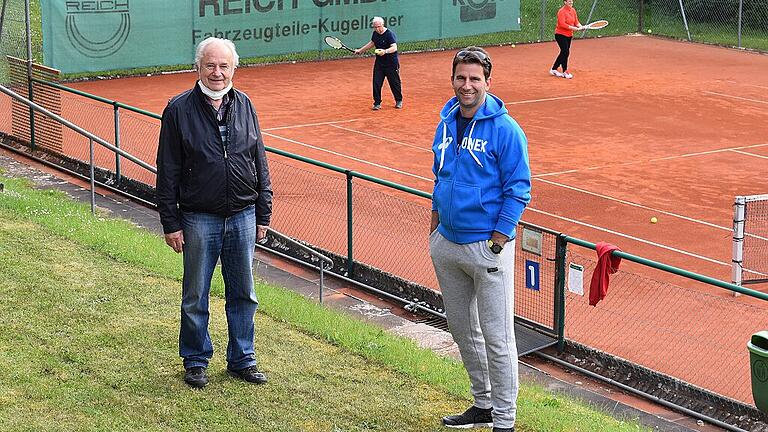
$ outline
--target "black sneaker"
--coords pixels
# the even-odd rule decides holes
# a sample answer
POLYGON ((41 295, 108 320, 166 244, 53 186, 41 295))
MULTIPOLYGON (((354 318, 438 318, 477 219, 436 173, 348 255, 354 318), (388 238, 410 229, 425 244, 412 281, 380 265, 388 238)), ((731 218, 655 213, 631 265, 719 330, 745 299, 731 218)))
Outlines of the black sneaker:
POLYGON ((489 428, 493 426, 492 415, 492 408, 482 409, 473 405, 468 409, 464 413, 460 414, 443 417, 442 421, 445 426, 452 428, 472 428, 487 427, 489 428))
POLYGON ((514 427, 508 428, 502 428, 494 427, 492 431, 493 432, 515 432, 515 428, 514 427))
POLYGON ((256 366, 252 366, 237 370, 227 369, 228 373, 232 376, 243 380, 250 383, 259 384, 263 384, 267 383, 267 379, 266 375, 259 371, 256 366))
POLYGON ((206 368, 202 367, 191 367, 185 370, 184 379, 185 383, 195 388, 201 388, 205 387, 208 383, 208 378, 206 372, 206 368))

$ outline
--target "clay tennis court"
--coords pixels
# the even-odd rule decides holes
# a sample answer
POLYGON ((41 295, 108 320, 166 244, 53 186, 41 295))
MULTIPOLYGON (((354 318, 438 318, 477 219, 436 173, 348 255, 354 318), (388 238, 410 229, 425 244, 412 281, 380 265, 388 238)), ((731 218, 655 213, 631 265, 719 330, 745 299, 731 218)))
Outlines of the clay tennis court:
MULTIPOLYGON (((768 162, 768 78, 763 72, 768 66, 768 55, 641 36, 629 36, 575 41, 570 59, 574 80, 557 79, 546 73, 557 52, 555 42, 488 48, 494 63, 491 91, 501 97, 528 136, 534 195, 524 220, 594 242, 603 240, 620 246, 623 250, 724 280, 730 280, 732 206, 734 196, 768 192, 766 169, 768 162)), ((401 55, 405 102, 404 110, 394 110, 391 94, 385 84, 383 111, 371 112, 371 58, 240 68, 235 77, 236 86, 249 94, 258 110, 267 145, 431 192, 431 141, 439 109, 452 94, 449 80, 452 51, 401 55)), ((80 83, 74 87, 160 114, 169 97, 189 88, 196 77, 191 73, 80 83)), ((154 154, 146 154, 145 160, 154 161, 154 154)))

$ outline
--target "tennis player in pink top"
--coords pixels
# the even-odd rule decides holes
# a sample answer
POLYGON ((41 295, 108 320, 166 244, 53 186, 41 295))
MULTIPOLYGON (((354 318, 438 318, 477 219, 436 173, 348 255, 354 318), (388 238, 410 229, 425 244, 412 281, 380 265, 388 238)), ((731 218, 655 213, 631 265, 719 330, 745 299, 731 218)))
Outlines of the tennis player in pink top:
POLYGON ((584 29, 579 21, 576 10, 573 7, 573 0, 564 0, 564 5, 557 11, 557 22, 555 32, 555 39, 560 49, 559 54, 549 72, 552 76, 561 77, 572 80, 573 76, 568 70, 568 60, 570 51, 570 47, 574 31, 578 31, 584 29), (562 72, 558 71, 561 66, 562 72))

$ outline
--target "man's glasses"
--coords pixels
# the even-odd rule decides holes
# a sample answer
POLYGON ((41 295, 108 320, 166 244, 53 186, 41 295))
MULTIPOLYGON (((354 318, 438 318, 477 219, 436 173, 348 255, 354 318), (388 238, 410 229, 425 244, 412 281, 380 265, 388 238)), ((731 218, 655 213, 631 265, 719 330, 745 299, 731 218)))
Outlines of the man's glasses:
POLYGON ((489 73, 492 67, 492 64, 489 56, 481 51, 463 50, 458 52, 454 57, 463 61, 469 59, 475 59, 486 66, 487 66, 489 73))

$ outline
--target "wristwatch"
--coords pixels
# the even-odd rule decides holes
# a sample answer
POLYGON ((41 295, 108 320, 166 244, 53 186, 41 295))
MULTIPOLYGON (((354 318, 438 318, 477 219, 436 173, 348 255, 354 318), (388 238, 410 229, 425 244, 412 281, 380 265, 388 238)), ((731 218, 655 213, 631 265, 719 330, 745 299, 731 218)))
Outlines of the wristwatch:
POLYGON ((488 243, 488 246, 492 252, 493 253, 497 255, 500 254, 503 249, 503 246, 496 243, 491 240, 488 240, 487 245, 488 243))

